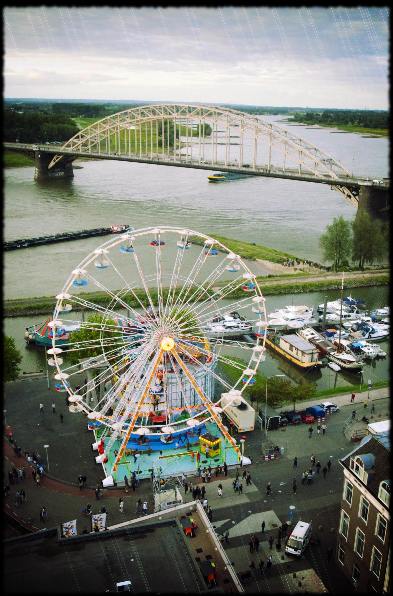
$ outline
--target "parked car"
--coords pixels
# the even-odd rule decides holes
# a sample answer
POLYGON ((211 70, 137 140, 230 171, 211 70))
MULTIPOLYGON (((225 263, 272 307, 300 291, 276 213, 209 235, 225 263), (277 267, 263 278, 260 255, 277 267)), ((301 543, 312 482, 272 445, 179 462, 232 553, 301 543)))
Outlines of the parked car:
POLYGON ((339 407, 331 402, 324 402, 319 405, 325 410, 326 413, 331 413, 339 411, 339 407))
POLYGON ((316 418, 321 418, 325 416, 326 412, 323 406, 315 405, 316 406, 311 406, 307 408, 306 407, 306 412, 309 414, 313 415, 316 418))
POLYGON ((308 413, 304 410, 299 412, 298 412, 301 417, 302 422, 307 424, 311 424, 314 423, 315 419, 315 418, 312 414, 308 413))
POLYGON ((299 424, 302 422, 301 417, 297 411, 285 411, 280 414, 281 416, 281 420, 284 416, 288 421, 288 424, 299 424))

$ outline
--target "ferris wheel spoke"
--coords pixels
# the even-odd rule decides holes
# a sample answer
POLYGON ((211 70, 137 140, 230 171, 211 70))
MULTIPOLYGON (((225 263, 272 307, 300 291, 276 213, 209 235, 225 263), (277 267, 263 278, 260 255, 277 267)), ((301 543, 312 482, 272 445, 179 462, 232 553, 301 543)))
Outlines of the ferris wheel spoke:
MULTIPOLYGON (((196 288, 191 296, 189 295, 192 288, 192 286, 188 289, 183 298, 179 306, 180 310, 185 304, 189 304, 198 300, 205 294, 209 295, 209 290, 220 276, 225 269, 225 257, 217 266, 208 276, 204 282, 200 286, 196 288), (207 282, 207 286, 203 285, 207 282)), ((176 319, 176 323, 180 321, 184 318, 185 314, 179 318, 181 319, 176 319)), ((207 252, 204 257, 207 258, 207 252)), ((195 275, 193 282, 195 282, 195 275)))
POLYGON ((158 310, 160 323, 162 323, 163 311, 163 304, 162 285, 162 281, 161 258, 161 237, 158 233, 158 245, 155 249, 156 274, 157 286, 157 290, 158 310))
POLYGON ((179 305, 183 302, 183 297, 187 295, 194 282, 196 277, 203 266, 207 259, 207 254, 205 250, 205 246, 203 246, 196 260, 193 265, 190 272, 185 281, 179 292, 177 297, 175 303, 172 308, 172 312, 179 309, 179 305))
POLYGON ((157 313, 148 288, 144 274, 137 255, 136 251, 135 250, 132 254, 137 267, 138 272, 146 295, 148 299, 155 321, 157 318, 157 313))
POLYGON ((87 277, 98 287, 106 292, 117 302, 126 310, 130 310, 130 306, 115 294, 101 282, 97 280, 94 276, 87 272, 87 277))
POLYGON ((179 386, 181 391, 181 395, 182 395, 185 408, 191 417, 193 414, 193 409, 191 405, 188 401, 183 381, 182 380, 179 373, 180 369, 175 361, 169 353, 169 357, 171 364, 173 370, 179 386))
POLYGON ((172 272, 169 289, 167 300, 165 307, 164 315, 165 317, 169 313, 172 306, 179 278, 181 267, 183 262, 183 258, 186 251, 186 246, 188 242, 189 235, 188 231, 183 235, 181 237, 181 242, 183 242, 184 246, 180 247, 178 245, 177 250, 175 264, 172 272))
MULTIPOLYGON (((108 255, 108 261, 111 263, 112 267, 122 280, 126 286, 122 289, 127 291, 125 292, 130 292, 134 298, 138 303, 145 314, 145 315, 149 315, 148 311, 139 298, 134 290, 130 285, 116 266, 112 259, 108 255)), ((136 319, 138 314, 133 307, 129 305, 128 310, 132 311, 136 319)))
MULTIPOLYGON (((108 313, 119 319, 126 321, 127 320, 125 316, 113 310, 108 307, 104 307, 82 298, 78 295, 72 295, 67 299, 70 303, 74 303, 80 306, 83 306, 88 309, 107 315, 108 313)), ((61 313, 60 314, 61 317, 61 313)))

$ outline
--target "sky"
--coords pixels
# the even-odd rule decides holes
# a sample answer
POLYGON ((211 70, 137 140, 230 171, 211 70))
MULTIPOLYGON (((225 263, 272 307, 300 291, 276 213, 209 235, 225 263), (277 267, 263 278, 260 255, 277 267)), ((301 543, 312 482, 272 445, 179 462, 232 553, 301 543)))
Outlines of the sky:
POLYGON ((169 8, 29 6, 23 7, 6 7, 3 12, 4 44, 4 97, 25 98, 131 100, 241 104, 249 105, 373 109, 389 109, 389 9, 385 7, 362 6, 356 7, 293 7, 283 8, 227 6, 219 8, 191 7, 169 8))

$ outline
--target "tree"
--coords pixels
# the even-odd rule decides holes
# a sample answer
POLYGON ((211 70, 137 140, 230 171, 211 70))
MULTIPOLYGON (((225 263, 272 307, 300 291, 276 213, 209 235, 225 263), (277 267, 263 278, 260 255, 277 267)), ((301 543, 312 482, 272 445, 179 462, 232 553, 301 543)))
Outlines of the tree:
POLYGON ((366 262, 371 264, 377 261, 381 261, 387 252, 387 225, 377 220, 373 220, 370 215, 366 210, 359 210, 357 214, 356 218, 352 224, 353 232, 353 240, 352 259, 358 262, 359 269, 363 269, 366 262))
POLYGON ((333 223, 327 226, 326 231, 320 238, 320 245, 323 251, 323 257, 325 261, 333 261, 333 270, 337 271, 350 260, 352 245, 352 232, 350 222, 345 220, 342 216, 333 219, 333 223))
POLYGON ((121 336, 121 331, 115 320, 105 318, 102 314, 92 314, 87 319, 86 323, 82 325, 80 329, 72 332, 71 338, 73 345, 73 350, 69 352, 69 359, 72 364, 78 363, 80 359, 90 358, 105 353, 107 344, 107 350, 110 351, 114 349, 112 343, 114 342, 119 343, 118 340, 121 336), (118 328, 118 334, 113 332, 118 328), (88 348, 88 344, 82 342, 91 342, 88 348), (101 339, 103 343, 101 346, 101 339))
POLYGON ((12 381, 18 379, 20 371, 19 365, 22 360, 22 356, 20 352, 15 345, 15 340, 11 337, 7 336, 3 334, 4 357, 3 368, 3 372, 5 381, 12 381))

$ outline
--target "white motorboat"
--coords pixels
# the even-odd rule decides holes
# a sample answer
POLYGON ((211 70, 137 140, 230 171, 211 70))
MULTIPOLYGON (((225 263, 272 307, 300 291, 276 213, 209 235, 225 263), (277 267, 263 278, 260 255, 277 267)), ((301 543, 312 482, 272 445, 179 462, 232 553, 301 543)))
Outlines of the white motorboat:
POLYGON ((341 367, 337 364, 333 362, 329 362, 328 364, 328 368, 329 367, 336 372, 339 372, 341 369, 341 367))
POLYGON ((327 358, 342 368, 346 370, 361 370, 363 367, 363 362, 359 359, 351 352, 345 349, 340 350, 338 349, 328 353, 327 358))
POLYGON ((299 306, 287 306, 281 309, 278 309, 268 315, 268 326, 277 330, 284 330, 299 329, 307 325, 311 325, 316 324, 317 321, 313 318, 313 308, 305 305, 299 306))
POLYGON ((380 357, 386 357, 387 353, 381 349, 378 345, 365 342, 364 341, 364 345, 360 348, 360 351, 364 354, 365 358, 374 359, 380 357))
MULTIPOLYGON (((350 312, 342 312, 341 317, 339 312, 334 312, 326 313, 325 322, 328 324, 339 324, 341 320, 343 324, 347 323, 350 326, 362 318, 361 314, 350 312)), ((323 315, 319 315, 319 321, 322 322, 323 320, 323 315)))
POLYGON ((362 323, 358 324, 354 324, 351 329, 351 335, 353 339, 367 339, 375 341, 381 341, 389 337, 389 325, 380 324, 376 323, 368 324, 370 323, 362 323))
MULTIPOLYGON (((340 313, 341 309, 343 313, 357 313, 358 311, 356 306, 347 305, 344 301, 341 301, 341 299, 338 299, 334 301, 327 302, 326 307, 326 313, 340 313)), ((324 303, 318 305, 317 310, 319 313, 323 313, 325 308, 324 303)))
POLYGON ((216 317, 204 325, 202 329, 207 338, 234 337, 238 337, 252 332, 252 324, 246 321, 237 313, 234 312, 227 315, 219 316, 216 317))

